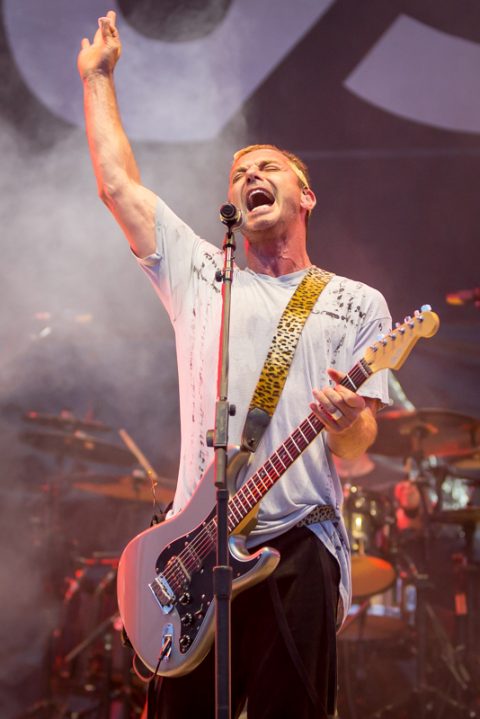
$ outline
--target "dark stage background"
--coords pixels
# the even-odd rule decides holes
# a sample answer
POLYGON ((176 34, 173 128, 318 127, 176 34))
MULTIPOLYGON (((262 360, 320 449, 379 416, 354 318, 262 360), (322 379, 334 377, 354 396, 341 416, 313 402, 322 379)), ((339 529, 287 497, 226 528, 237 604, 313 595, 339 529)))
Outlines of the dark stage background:
MULTIPOLYGON (((83 470, 70 460, 59 466, 48 452, 38 452, 20 439, 25 411, 57 414, 63 409, 128 430, 170 487, 174 484, 179 446, 178 407, 173 335, 165 314, 131 256, 119 230, 97 197, 85 139, 76 58, 82 36, 93 36, 97 17, 115 8, 125 49, 117 72, 120 103, 144 181, 201 234, 220 245, 223 236, 216 210, 225 199, 227 175, 232 151, 251 142, 271 142, 296 152, 308 163, 319 204, 311 220, 309 257, 320 266, 371 284, 384 292, 395 320, 430 302, 443 321, 436 339, 419 344, 398 377, 414 406, 442 408, 479 416, 480 312, 472 305, 448 307, 445 293, 480 286, 479 200, 480 152, 480 3, 471 0, 123 0, 107 4, 98 0, 1 0, 0 5, 0 122, 1 320, 0 324, 1 574, 0 702, 2 717, 11 718, 44 693, 47 639, 58 622, 58 580, 74 566, 72 558, 103 550, 114 555, 149 519, 148 504, 130 505, 81 492, 64 476, 83 470)), ((122 469, 87 464, 88 471, 120 474, 122 469)))

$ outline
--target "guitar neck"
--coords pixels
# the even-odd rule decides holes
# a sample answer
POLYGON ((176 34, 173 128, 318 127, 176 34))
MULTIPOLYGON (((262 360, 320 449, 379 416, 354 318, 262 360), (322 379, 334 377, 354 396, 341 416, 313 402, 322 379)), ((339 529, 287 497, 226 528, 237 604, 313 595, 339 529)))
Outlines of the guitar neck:
MULTIPOLYGON (((230 500, 228 506, 228 528, 231 533, 255 507, 286 471, 324 428, 323 422, 312 412, 293 431, 289 436, 269 457, 254 475, 248 479, 230 500)), ((363 358, 357 363, 343 379, 340 384, 355 391, 370 377, 372 371, 363 358)))

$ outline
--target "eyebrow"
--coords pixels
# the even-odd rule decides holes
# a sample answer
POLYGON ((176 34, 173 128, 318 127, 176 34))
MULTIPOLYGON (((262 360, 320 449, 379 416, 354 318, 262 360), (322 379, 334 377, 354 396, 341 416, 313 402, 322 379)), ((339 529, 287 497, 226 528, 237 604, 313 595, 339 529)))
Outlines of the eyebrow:
MULTIPOLYGON (((275 159, 271 158, 272 159, 267 159, 261 160, 255 164, 261 169, 266 165, 272 163, 281 166, 283 161, 275 159)), ((248 168, 245 166, 240 166, 233 170, 231 174, 234 176, 235 174, 245 172, 248 168)), ((288 163, 284 163, 285 165, 288 163)))

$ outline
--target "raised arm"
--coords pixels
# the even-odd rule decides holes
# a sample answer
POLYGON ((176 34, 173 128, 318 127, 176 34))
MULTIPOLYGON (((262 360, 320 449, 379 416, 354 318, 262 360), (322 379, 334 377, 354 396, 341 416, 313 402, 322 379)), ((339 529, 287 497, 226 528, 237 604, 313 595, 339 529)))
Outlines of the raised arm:
POLYGON ((84 101, 87 137, 98 188, 99 196, 111 211, 124 232, 135 255, 144 258, 155 251, 155 212, 157 199, 154 193, 141 185, 140 174, 128 139, 121 122, 114 85, 114 70, 121 53, 121 44, 119 34, 115 24, 116 13, 110 10, 106 16, 99 19, 99 26, 92 43, 85 37, 82 41, 78 61, 78 67, 84 88, 84 101))

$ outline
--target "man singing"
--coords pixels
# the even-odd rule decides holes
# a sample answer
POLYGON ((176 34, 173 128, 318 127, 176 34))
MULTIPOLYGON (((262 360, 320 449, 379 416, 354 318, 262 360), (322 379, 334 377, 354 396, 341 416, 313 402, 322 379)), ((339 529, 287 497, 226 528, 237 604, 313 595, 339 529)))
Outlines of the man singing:
MULTIPOLYGON (((351 590, 348 540, 341 515, 342 493, 331 454, 352 459, 366 450, 376 437, 376 408, 389 400, 385 373, 374 374, 361 394, 340 385, 345 372, 363 356, 365 348, 390 328, 389 310, 381 293, 357 281, 334 275, 320 294, 302 330, 284 388, 272 418, 251 461, 253 474, 312 409, 327 429, 316 438, 262 500, 257 525, 248 538, 251 547, 267 543, 281 552, 280 564, 269 578, 239 595, 232 604, 232 715, 237 717, 248 699, 248 719, 322 719, 334 714, 336 686, 336 631, 349 607, 351 590), (317 509, 331 507, 329 519, 317 509)), ((83 38, 77 63, 84 87, 87 136, 100 196, 119 223, 141 268, 146 272, 166 309, 175 330, 179 380, 181 424, 181 459, 173 512, 178 514, 190 499, 214 452, 206 444, 206 431, 214 426, 217 358, 221 309, 221 286, 214 277, 223 267, 223 252, 194 233, 158 196, 142 185, 138 168, 121 123, 112 76, 122 50, 114 11, 100 20, 93 42, 83 38)), ((229 442, 239 444, 249 405, 283 310, 312 265, 307 252, 307 221, 317 202, 304 163, 292 154, 270 145, 255 145, 236 152, 229 176, 228 198, 243 214, 246 269, 235 268, 232 288, 229 399, 238 408, 229 425, 229 442)), ((214 663, 212 650, 199 666, 185 676, 162 679, 154 713, 159 719, 210 718, 215 715, 214 663)))

